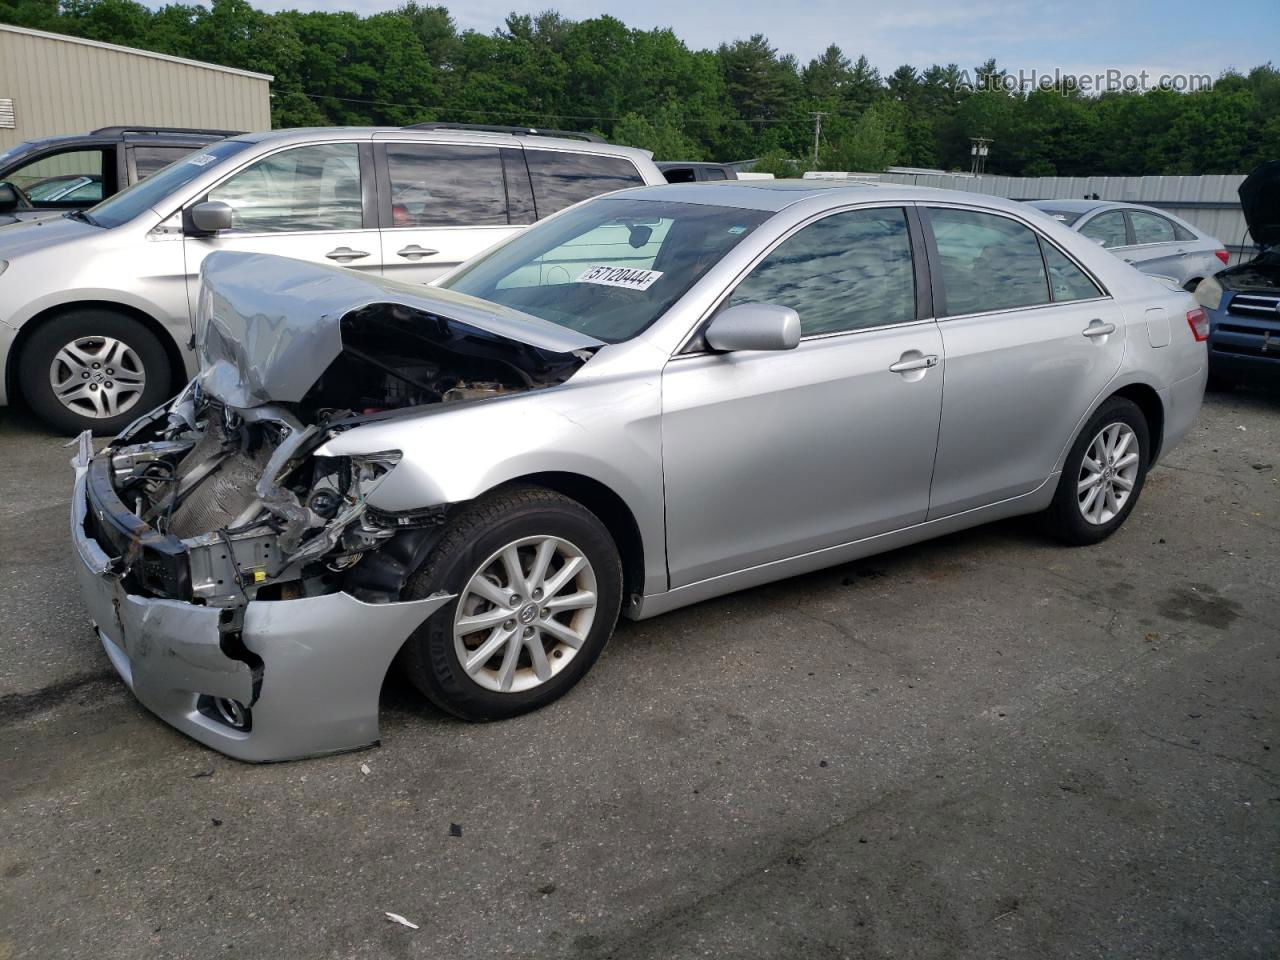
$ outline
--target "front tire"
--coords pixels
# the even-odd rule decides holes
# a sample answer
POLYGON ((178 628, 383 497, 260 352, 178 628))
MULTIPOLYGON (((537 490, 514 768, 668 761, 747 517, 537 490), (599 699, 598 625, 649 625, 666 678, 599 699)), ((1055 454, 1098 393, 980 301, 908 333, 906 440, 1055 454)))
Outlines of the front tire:
POLYGON ((70 311, 40 324, 24 347, 19 360, 19 378, 23 396, 35 414, 61 432, 74 434, 89 428, 96 435, 114 435, 139 416, 159 405, 171 392, 171 365, 163 345, 151 331, 136 319, 108 310, 87 308, 70 311))
POLYGON ((602 522, 578 502, 543 487, 523 486, 500 490, 469 505, 452 521, 427 560, 406 586, 406 598, 415 600, 443 590, 457 597, 430 617, 407 641, 400 660, 410 681, 439 708, 467 720, 502 719, 537 709, 562 696, 589 670, 609 640, 618 619, 622 594, 621 564, 615 543, 602 522))
POLYGON ((1150 439, 1146 418, 1136 403, 1121 397, 1112 397, 1103 403, 1082 429, 1066 458, 1054 499, 1043 517, 1049 532, 1068 543, 1082 545, 1097 543, 1107 538, 1119 528, 1134 508, 1144 483, 1150 459, 1150 439))

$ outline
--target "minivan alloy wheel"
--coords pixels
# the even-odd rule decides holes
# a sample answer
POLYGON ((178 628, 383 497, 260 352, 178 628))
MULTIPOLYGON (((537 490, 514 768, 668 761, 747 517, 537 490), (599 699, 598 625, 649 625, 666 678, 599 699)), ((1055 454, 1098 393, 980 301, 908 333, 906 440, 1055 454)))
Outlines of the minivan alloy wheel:
POLYGON ((138 403, 146 386, 146 372, 138 353, 124 341, 108 336, 77 337, 57 351, 49 367, 49 382, 54 395, 63 406, 81 416, 96 419, 115 417, 127 411, 138 403))
POLYGON ((459 595, 453 626, 455 652, 468 677, 487 690, 504 693, 525 692, 544 684, 569 665, 585 642, 595 619, 598 602, 595 572, 583 551, 562 537, 524 537, 497 550, 479 567, 459 595))
POLYGON ((1120 512, 1131 495, 1137 481, 1140 467, 1140 446, 1134 430, 1125 422, 1113 422, 1103 427, 1092 440, 1083 457, 1077 484, 1077 496, 1079 508, 1085 520, 1092 524, 1101 525, 1110 521, 1120 512))

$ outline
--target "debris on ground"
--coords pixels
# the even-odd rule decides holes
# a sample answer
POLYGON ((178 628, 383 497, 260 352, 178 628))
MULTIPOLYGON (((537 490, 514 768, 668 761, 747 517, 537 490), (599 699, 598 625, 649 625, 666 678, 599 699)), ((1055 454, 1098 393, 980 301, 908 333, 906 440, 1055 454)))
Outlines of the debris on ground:
POLYGON ((360 764, 360 770, 362 774, 367 775, 371 773, 371 768, 365 763, 360 764))
POLYGON ((449 831, 451 837, 462 837, 462 829, 460 825, 456 823, 451 823, 449 831))
POLYGON ((420 929, 418 925, 410 921, 406 918, 398 914, 390 912, 384 912, 387 919, 391 921, 414 930, 420 929))

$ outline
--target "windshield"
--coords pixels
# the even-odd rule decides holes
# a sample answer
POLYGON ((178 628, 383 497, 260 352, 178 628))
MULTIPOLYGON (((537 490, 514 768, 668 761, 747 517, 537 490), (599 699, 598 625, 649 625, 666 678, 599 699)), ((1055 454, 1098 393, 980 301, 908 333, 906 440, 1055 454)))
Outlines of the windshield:
POLYGON ((134 219, 146 210, 159 204, 168 196, 209 170, 210 166, 237 154, 251 146, 248 141, 224 140, 209 145, 198 152, 185 156, 94 207, 89 211, 93 222, 104 227, 114 227, 134 219))
POLYGON ((727 207, 625 198, 593 200, 550 221, 534 226, 442 283, 442 287, 495 302, 612 343, 628 340, 649 326, 715 264, 770 215, 763 212, 727 207))

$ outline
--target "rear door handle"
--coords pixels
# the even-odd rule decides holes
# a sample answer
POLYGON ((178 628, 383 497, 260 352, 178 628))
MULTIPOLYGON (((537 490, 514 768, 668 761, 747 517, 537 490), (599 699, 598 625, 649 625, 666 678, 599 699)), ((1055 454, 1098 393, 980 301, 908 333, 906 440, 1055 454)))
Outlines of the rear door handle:
POLYGON ((1094 319, 1087 328, 1081 332, 1085 337, 1094 338, 1105 336, 1115 332, 1116 328, 1115 324, 1111 323, 1104 323, 1098 319, 1094 319))
POLYGON ((341 262, 347 262, 353 260, 364 258, 369 256, 368 252, 356 250, 344 246, 335 249, 325 254, 326 258, 341 262))
POLYGON ((438 254, 438 250, 422 247, 417 244, 411 244, 397 251, 397 255, 404 258, 412 260, 417 260, 427 256, 432 256, 438 254))
POLYGON ((928 369, 936 366, 940 359, 935 355, 925 355, 909 359, 902 359, 890 365, 888 369, 892 372, 901 373, 928 369))

